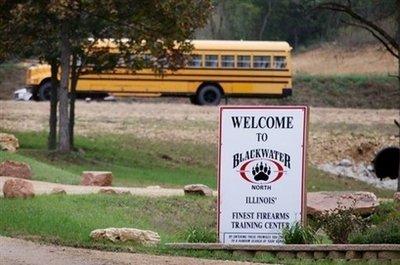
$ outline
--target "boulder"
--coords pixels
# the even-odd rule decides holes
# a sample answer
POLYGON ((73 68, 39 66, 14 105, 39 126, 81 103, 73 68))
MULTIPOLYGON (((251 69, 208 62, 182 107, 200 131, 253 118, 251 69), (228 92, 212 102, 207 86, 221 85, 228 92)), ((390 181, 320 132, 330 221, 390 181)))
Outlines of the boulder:
POLYGON ((117 194, 117 192, 113 189, 109 188, 111 189, 100 189, 98 192, 98 193, 103 194, 109 194, 107 195, 117 194))
POLYGON ((51 192, 50 194, 63 195, 67 194, 65 190, 63 188, 59 187, 54 187, 51 192))
POLYGON ((130 191, 128 190, 123 190, 107 188, 104 188, 100 189, 98 193, 102 194, 115 195, 113 194, 118 195, 132 195, 130 191))
POLYGON ((211 196, 213 195, 212 188, 211 190, 208 186, 201 184, 190 184, 192 185, 188 185, 184 186, 184 191, 185 195, 196 195, 207 196, 211 196))
POLYGON ((29 182, 21 179, 10 179, 5 181, 3 188, 4 197, 7 198, 25 198, 34 197, 34 191, 32 183, 29 182))
POLYGON ((332 192, 311 192, 307 193, 307 213, 312 215, 315 214, 323 213, 326 211, 331 211, 335 209, 340 205, 347 208, 353 208, 356 213, 363 215, 367 215, 372 214, 377 206, 379 206, 379 201, 375 194, 368 192, 344 192, 334 191, 332 192))
POLYGON ((353 164, 351 160, 347 159, 342 159, 338 164, 339 166, 348 167, 352 166, 353 164))
POLYGON ((21 162, 6 160, 0 164, 0 176, 6 176, 20 178, 27 179, 31 179, 32 173, 31 168, 28 164, 21 162))
POLYGON ((81 185, 90 186, 111 186, 113 177, 112 172, 100 171, 84 171, 82 174, 82 178, 81 185))
POLYGON ((14 135, 5 133, 0 133, 0 150, 5 151, 15 152, 19 147, 19 142, 17 138, 14 135))
POLYGON ((108 240, 114 242, 122 242, 131 241, 139 244, 146 245, 155 245, 160 242, 160 238, 158 233, 148 230, 143 230, 132 228, 108 228, 106 229, 99 229, 95 230, 90 233, 90 237, 94 240, 108 240))

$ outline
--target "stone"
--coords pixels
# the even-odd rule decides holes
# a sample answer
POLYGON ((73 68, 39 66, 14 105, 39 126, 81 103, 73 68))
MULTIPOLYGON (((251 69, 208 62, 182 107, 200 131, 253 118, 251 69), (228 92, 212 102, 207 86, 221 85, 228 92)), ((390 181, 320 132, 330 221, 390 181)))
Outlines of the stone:
POLYGON ((351 160, 347 159, 342 159, 338 164, 339 166, 348 167, 352 166, 353 164, 351 160))
POLYGON ((279 259, 292 259, 296 257, 295 253, 294 252, 284 251, 279 251, 278 253, 277 251, 276 257, 279 259))
POLYGON ((395 192, 393 196, 393 200, 397 202, 400 202, 400 192, 395 192))
POLYGON ((120 195, 131 195, 131 192, 127 190, 117 190, 109 188, 103 189, 105 188, 101 189, 100 189, 98 193, 113 195, 113 194, 120 195))
POLYGON ((356 251, 350 250, 351 251, 346 251, 345 258, 346 259, 348 260, 361 259, 362 255, 361 253, 356 251))
POLYGON ((129 241, 140 244, 149 246, 156 245, 160 242, 160 238, 158 233, 148 230, 143 230, 132 228, 108 228, 106 229, 99 229, 95 230, 90 233, 90 237, 94 240, 108 240, 112 242, 124 242, 129 241))
POLYGON ((27 179, 31 179, 32 175, 32 172, 31 168, 27 163, 15 161, 7 160, 0 164, 0 176, 7 176, 11 177, 27 179))
POLYGON ((296 253, 297 258, 302 259, 312 259, 314 257, 312 252, 303 251, 299 251, 298 253, 297 251, 297 255, 296 253))
POLYGON ((19 147, 19 142, 17 138, 14 135, 5 133, 0 133, 0 150, 3 151, 15 152, 19 147))
POLYGON ((161 187, 157 185, 153 185, 155 186, 148 186, 145 188, 150 189, 161 189, 161 187))
POLYGON ((391 260, 396 259, 400 259, 400 252, 392 251, 379 251, 377 257, 380 259, 389 259, 391 260))
POLYGON ((320 251, 315 251, 313 257, 314 255, 314 259, 323 259, 327 256, 326 252, 320 251))
POLYGON ((332 211, 340 205, 347 208, 353 208, 356 213, 363 215, 368 215, 373 213, 379 204, 378 197, 377 199, 376 195, 370 192, 346 192, 334 191, 332 192, 311 192, 307 193, 307 213, 311 215, 323 213, 327 211, 332 211))
POLYGON ((84 171, 82 174, 82 178, 81 185, 88 186, 111 186, 113 178, 112 172, 102 171, 84 171))
POLYGON ((32 183, 29 182, 21 179, 10 179, 5 181, 3 188, 4 197, 7 198, 27 198, 34 197, 34 191, 32 183))
POLYGON ((363 253, 362 258, 365 259, 377 259, 377 252, 369 251, 367 251, 363 253))
POLYGON ((344 252, 336 251, 329 251, 328 255, 327 256, 328 258, 333 259, 343 259, 345 258, 345 254, 344 252))
POLYGON ((61 195, 65 195, 67 194, 65 190, 63 188, 59 187, 54 187, 50 193, 50 194, 61 195))
POLYGON ((113 189, 100 189, 98 193, 105 194, 110 194, 108 195, 117 194, 117 192, 113 189))
POLYGON ((184 186, 184 191, 185 195, 196 195, 207 196, 211 196, 213 195, 213 191, 208 186, 201 184, 190 184, 192 185, 188 185, 184 186))

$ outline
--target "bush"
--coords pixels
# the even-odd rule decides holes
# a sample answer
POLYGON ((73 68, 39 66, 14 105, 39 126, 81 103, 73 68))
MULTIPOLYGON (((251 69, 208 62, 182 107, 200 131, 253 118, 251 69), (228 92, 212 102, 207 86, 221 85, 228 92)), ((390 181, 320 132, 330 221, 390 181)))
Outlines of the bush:
POLYGON ((348 208, 338 204, 338 207, 332 211, 327 211, 322 214, 316 216, 316 222, 318 226, 324 230, 333 243, 338 244, 343 244, 348 242, 349 235, 355 232, 364 230, 366 227, 366 222, 361 216, 356 214, 353 207, 348 208))
POLYGON ((315 236, 316 233, 309 227, 304 227, 300 224, 299 223, 295 223, 295 224, 287 228, 283 228, 282 234, 284 241, 285 244, 312 244, 317 243, 318 240, 315 236))
POLYGON ((398 214, 396 217, 390 218, 383 222, 377 225, 367 229, 364 231, 351 234, 349 238, 350 243, 359 244, 400 244, 400 217, 398 214))
POLYGON ((399 215, 399 204, 395 202, 391 201, 387 201, 389 202, 383 202, 376 208, 375 212, 370 218, 371 223, 377 225, 388 220, 388 219, 395 218, 396 215, 399 215))
POLYGON ((209 229, 205 227, 190 227, 186 232, 186 241, 190 243, 213 243, 217 242, 217 236, 214 230, 209 229))

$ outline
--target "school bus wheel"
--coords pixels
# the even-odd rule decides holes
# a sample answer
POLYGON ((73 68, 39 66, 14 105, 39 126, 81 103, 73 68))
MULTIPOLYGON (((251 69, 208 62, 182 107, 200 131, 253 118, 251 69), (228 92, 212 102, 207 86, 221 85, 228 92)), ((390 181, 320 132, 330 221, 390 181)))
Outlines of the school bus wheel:
POLYGON ((51 91, 52 85, 51 86, 51 81, 45 81, 47 82, 43 82, 39 87, 37 95, 39 100, 42 101, 46 101, 50 100, 51 91))
POLYGON ((198 104, 201 105, 218 105, 220 102, 222 97, 222 93, 221 89, 217 86, 213 84, 207 84, 203 86, 202 86, 197 93, 196 99, 198 104))
POLYGON ((197 96, 195 95, 191 95, 189 98, 190 102, 195 105, 198 105, 197 98, 197 96))

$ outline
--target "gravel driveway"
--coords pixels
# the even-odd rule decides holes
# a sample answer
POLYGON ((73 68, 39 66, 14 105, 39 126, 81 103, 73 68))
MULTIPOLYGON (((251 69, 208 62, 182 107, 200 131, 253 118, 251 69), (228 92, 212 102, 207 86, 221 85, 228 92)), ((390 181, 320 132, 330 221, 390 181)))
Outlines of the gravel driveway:
POLYGON ((151 264, 160 265, 205 265, 228 264, 236 265, 243 264, 256 264, 254 263, 244 262, 222 261, 200 259, 184 257, 164 256, 160 256, 143 254, 116 252, 110 252, 49 245, 44 245, 28 241, 0 236, 0 264, 15 265, 41 265, 45 264, 52 265, 119 265, 134 264, 147 265, 151 264))

